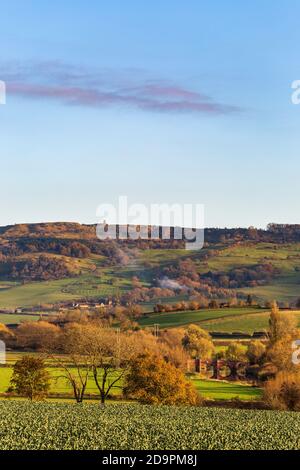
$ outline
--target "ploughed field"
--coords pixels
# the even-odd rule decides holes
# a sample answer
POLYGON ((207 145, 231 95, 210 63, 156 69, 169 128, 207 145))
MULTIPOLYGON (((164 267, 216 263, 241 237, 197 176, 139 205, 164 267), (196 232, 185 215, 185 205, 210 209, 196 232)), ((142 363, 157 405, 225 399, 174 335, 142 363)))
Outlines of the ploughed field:
POLYGON ((244 449, 248 450, 269 449, 300 449, 300 413, 286 412, 187 407, 147 406, 131 404, 121 406, 111 405, 103 408, 95 404, 86 404, 80 405, 19 402, 2 402, 0 404, 0 450, 25 449, 84 449, 105 449, 112 450, 117 449, 192 450, 244 449))

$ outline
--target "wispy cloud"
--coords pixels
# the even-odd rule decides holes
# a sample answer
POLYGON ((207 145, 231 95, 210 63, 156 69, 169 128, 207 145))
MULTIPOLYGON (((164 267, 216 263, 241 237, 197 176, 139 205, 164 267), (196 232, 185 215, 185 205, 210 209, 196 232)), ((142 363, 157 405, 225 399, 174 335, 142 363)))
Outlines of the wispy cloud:
POLYGON ((146 76, 138 71, 130 70, 113 71, 105 69, 100 70, 90 70, 83 67, 73 66, 59 62, 29 62, 25 63, 11 63, 0 66, 0 78, 6 81, 8 94, 23 98, 53 100, 66 105, 87 106, 101 108, 109 106, 128 106, 147 111, 171 113, 184 113, 225 114, 238 111, 237 107, 217 102, 208 96, 179 85, 173 81, 146 76))

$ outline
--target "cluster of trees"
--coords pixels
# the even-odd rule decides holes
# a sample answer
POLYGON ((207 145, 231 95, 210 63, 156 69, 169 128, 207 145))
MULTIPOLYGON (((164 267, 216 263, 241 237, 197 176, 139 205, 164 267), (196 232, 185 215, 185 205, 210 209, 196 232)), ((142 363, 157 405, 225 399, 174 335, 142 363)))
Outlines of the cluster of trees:
POLYGON ((266 263, 248 267, 242 267, 235 268, 226 273, 221 273, 219 272, 215 273, 210 271, 201 275, 209 284, 217 287, 234 289, 242 287, 254 287, 266 284, 270 282, 272 278, 273 278, 280 273, 279 269, 275 267, 272 263, 266 263))
POLYGON ((174 291, 170 289, 166 288, 156 287, 133 287, 133 289, 119 296, 117 300, 122 305, 126 305, 134 303, 143 302, 149 301, 153 299, 170 297, 174 295, 174 291))
POLYGON ((197 267, 195 263, 192 259, 188 258, 187 259, 181 260, 177 262, 167 266, 162 269, 162 274, 168 277, 175 278, 182 278, 186 277, 193 281, 199 281, 199 275, 197 271, 197 267))
POLYGON ((60 371, 59 377, 70 385, 76 402, 81 403, 86 395, 88 380, 93 379, 99 394, 100 401, 103 405, 113 388, 122 388, 124 396, 137 399, 143 403, 186 404, 196 404, 200 399, 197 393, 185 378, 184 374, 189 352, 182 346, 183 331, 164 331, 158 338, 148 331, 122 331, 110 328, 94 321, 79 323, 70 323, 63 328, 41 321, 24 323, 17 329, 17 339, 26 349, 33 348, 41 353, 41 357, 25 355, 20 361, 16 361, 9 391, 35 399, 44 398, 49 391, 51 378, 47 372, 47 360, 60 371))
MULTIPOLYGON (((223 239, 236 242, 241 241, 256 241, 271 242, 275 243, 280 242, 284 239, 291 242, 300 240, 300 224, 279 224, 269 223, 267 230, 259 229, 254 227, 244 228, 205 228, 205 239, 210 243, 218 243, 223 239)), ((76 223, 70 223, 58 222, 54 223, 26 224, 19 224, 0 228, 0 236, 12 239, 33 237, 31 238, 50 238, 55 236, 57 238, 79 238, 91 240, 95 238, 95 225, 83 225, 76 223)), ((162 231, 160 227, 159 240, 152 240, 153 245, 156 242, 166 243, 170 240, 161 240, 162 236, 162 231)), ((171 228, 170 238, 173 239, 173 228, 171 228)), ((150 227, 148 227, 149 235, 150 238, 150 227)), ((140 240, 142 243, 147 241, 140 240)), ((130 240, 131 244, 134 241, 130 240)))
POLYGON ((21 238, 10 242, 9 244, 0 245, 0 252, 4 257, 9 258, 31 253, 31 254, 40 253, 48 253, 62 255, 71 257, 82 258, 88 257, 91 253, 90 248, 84 243, 76 240, 45 238, 21 238))
POLYGON ((266 357, 266 346, 261 341, 255 340, 249 341, 246 347, 239 342, 231 341, 227 348, 216 353, 215 346, 208 332, 202 329, 197 325, 191 324, 186 330, 182 339, 182 343, 185 349, 192 358, 198 358, 204 360, 209 360, 213 358, 218 359, 224 359, 228 361, 239 362, 246 362, 250 364, 250 366, 257 365, 262 365, 266 357))
POLYGON ((300 376, 299 365, 292 360, 294 341, 299 339, 299 331, 296 318, 290 314, 280 312, 275 302, 272 308, 270 319, 269 340, 266 351, 266 366, 267 372, 271 378, 267 381, 264 390, 264 400, 270 407, 275 409, 300 411, 300 376))
POLYGON ((226 228, 225 229, 211 228, 205 229, 205 240, 209 243, 224 243, 228 242, 235 243, 248 241, 253 242, 278 243, 300 242, 300 225, 278 224, 268 224, 267 230, 259 229, 254 227, 244 228, 234 228, 230 229, 226 228))
POLYGON ((213 309, 229 307, 242 307, 254 305, 254 301, 251 295, 248 295, 246 299, 244 300, 233 297, 229 298, 226 302, 219 302, 215 299, 210 300, 203 296, 198 295, 193 297, 187 301, 181 301, 173 303, 159 303, 154 306, 154 312, 157 313, 168 312, 185 311, 205 309, 213 309))
MULTIPOLYGON (((179 290, 183 288, 188 289, 201 290, 206 289, 207 292, 210 288, 225 289, 234 289, 242 287, 254 287, 258 285, 262 285, 267 283, 280 272, 272 263, 268 262, 252 266, 243 266, 232 269, 227 272, 215 272, 209 271, 199 275, 197 267, 194 261, 190 259, 185 259, 163 268, 158 274, 176 281, 175 287, 179 290)), ((159 278, 158 282, 162 282, 159 278)))
MULTIPOLYGON (((268 340, 263 342, 256 340, 249 342, 246 347, 238 342, 231 342, 226 349, 216 352, 214 344, 208 332, 195 325, 190 325, 185 329, 173 329, 161 331, 157 337, 151 330, 117 329, 111 328, 108 322, 104 323, 89 317, 78 316, 68 323, 60 326, 43 321, 22 323, 13 334, 6 326, 0 326, 0 337, 18 348, 22 348, 27 351, 40 351, 41 357, 27 355, 15 365, 10 390, 33 399, 42 398, 48 394, 51 378, 47 372, 47 361, 60 370, 60 375, 71 387, 75 400, 79 403, 83 401, 86 395, 88 380, 94 380, 100 401, 103 405, 114 387, 121 387, 124 396, 136 399, 143 403, 185 404, 197 404, 201 400, 184 376, 189 358, 200 358, 204 360, 219 359, 235 362, 248 362, 246 374, 264 383, 264 401, 270 408, 300 410, 300 375, 299 366, 292 361, 292 343, 300 337, 296 319, 290 312, 279 311, 277 304, 272 303, 269 325, 268 340)), ((115 312, 120 318, 128 316, 125 307, 117 306, 115 312)))
POLYGON ((55 257, 50 257, 46 255, 42 255, 25 261, 12 262, 6 263, 6 267, 2 267, 10 278, 15 279, 21 279, 24 281, 37 281, 58 279, 72 276, 74 273, 69 268, 67 264, 63 259, 55 257))
POLYGON ((253 340, 248 342, 246 347, 238 341, 232 341, 226 349, 221 351, 217 353, 216 358, 219 359, 224 359, 228 361, 239 362, 245 362, 249 363, 250 367, 245 371, 249 376, 253 375, 252 366, 256 367, 260 367, 264 363, 266 351, 266 345, 261 341, 257 340, 253 340))
POLYGON ((232 291, 230 285, 226 288, 222 287, 215 282, 212 282, 209 276, 201 275, 198 273, 198 269, 194 261, 188 258, 168 265, 162 268, 156 269, 156 284, 159 286, 166 287, 176 292, 193 295, 202 295, 207 298, 224 298, 232 296, 232 291))
MULTIPOLYGON (((130 329, 134 328, 139 329, 138 325, 136 322, 143 314, 143 310, 141 306, 137 304, 129 303, 125 306, 121 305, 111 306, 103 310, 102 315, 102 319, 106 320, 111 326, 114 323, 116 323, 123 329, 130 329)), ((99 317, 98 312, 94 312, 94 318, 99 317)))
POLYGON ((215 351, 215 348, 211 338, 208 332, 200 328, 199 326, 191 324, 187 329, 182 339, 182 343, 185 349, 189 354, 193 358, 200 358, 204 360, 211 358, 215 351))

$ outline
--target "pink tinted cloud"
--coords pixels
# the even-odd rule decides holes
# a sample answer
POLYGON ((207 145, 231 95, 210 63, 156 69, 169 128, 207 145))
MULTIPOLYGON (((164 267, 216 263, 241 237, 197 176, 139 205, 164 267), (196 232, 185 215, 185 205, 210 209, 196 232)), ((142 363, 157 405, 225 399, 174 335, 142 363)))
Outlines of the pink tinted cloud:
POLYGON ((18 70, 10 69, 6 79, 8 94, 24 98, 53 100, 66 105, 88 106, 101 108, 109 106, 123 106, 132 107, 147 111, 170 113, 185 113, 224 114, 235 112, 239 108, 219 103, 207 96, 176 84, 158 80, 152 81, 139 79, 140 83, 129 86, 128 78, 122 80, 122 74, 114 75, 111 80, 107 71, 95 73, 63 65, 43 64, 40 68, 35 65, 27 68, 24 74, 24 69, 18 70))

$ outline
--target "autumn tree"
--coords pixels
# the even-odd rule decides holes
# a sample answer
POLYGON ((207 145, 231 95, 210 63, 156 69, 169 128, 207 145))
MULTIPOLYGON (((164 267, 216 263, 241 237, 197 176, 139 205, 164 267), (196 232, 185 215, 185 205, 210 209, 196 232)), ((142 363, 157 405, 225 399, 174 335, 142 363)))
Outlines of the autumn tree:
POLYGON ((81 403, 83 401, 92 367, 90 359, 86 354, 86 346, 87 338, 85 332, 86 325, 77 323, 72 323, 74 324, 67 325, 61 333, 54 348, 49 353, 51 360, 55 363, 59 370, 59 374, 56 379, 57 381, 63 379, 70 385, 75 399, 77 403, 81 403))
POLYGON ((31 400, 39 400, 45 398, 50 388, 50 375, 46 369, 44 359, 27 355, 15 363, 12 376, 10 382, 9 392, 14 391, 19 395, 24 396, 31 400))
POLYGON ((182 343, 187 352, 189 353, 192 358, 210 359, 214 351, 214 346, 210 336, 208 332, 200 328, 199 326, 191 324, 186 331, 182 340, 182 343))
POLYGON ((191 383, 186 380, 184 374, 178 369, 163 359, 153 354, 140 355, 132 362, 130 370, 126 376, 126 380, 124 390, 125 395, 136 399, 143 404, 154 404, 177 405, 187 404, 194 405, 198 404, 200 400, 199 395, 193 387, 191 383))
POLYGON ((52 359, 56 360, 61 372, 60 377, 64 377, 71 386, 76 400, 79 403, 83 401, 85 395, 89 377, 92 377, 99 392, 101 403, 104 404, 112 389, 117 387, 122 388, 122 380, 126 373, 129 367, 129 362, 142 348, 136 338, 131 333, 124 333, 114 329, 105 327, 96 322, 91 322, 84 324, 72 324, 65 328, 60 340, 61 350, 64 356, 54 355, 52 359))
POLYGON ((143 310, 141 306, 137 304, 131 304, 126 308, 126 312, 128 316, 132 319, 137 319, 141 317, 143 312, 143 310))
POLYGON ((276 303, 274 302, 272 306, 269 323, 269 342, 267 346, 266 356, 269 361, 276 367, 277 371, 284 370, 289 370, 294 368, 291 358, 292 354, 292 342, 299 337, 297 325, 297 321, 294 315, 289 312, 280 312, 276 303))
POLYGON ((247 349, 246 354, 248 360, 251 365, 256 364, 260 364, 262 361, 265 355, 266 350, 266 346, 260 341, 256 340, 249 342, 247 349))
POLYGON ((14 337, 14 333, 4 324, 0 323, 0 340, 4 341, 5 342, 11 341, 14 337))
POLYGON ((68 323, 87 323, 89 320, 90 312, 79 308, 77 308, 73 310, 67 310, 59 313, 56 317, 57 320, 68 323))
POLYGON ((96 325, 89 325, 85 327, 85 339, 86 343, 85 352, 91 366, 92 373, 95 383, 100 395, 101 404, 104 405, 106 400, 113 388, 122 388, 122 381, 126 374, 130 366, 130 362, 139 350, 139 345, 136 341, 133 334, 125 333, 117 330, 106 328, 102 328, 96 325))
POLYGON ((230 361, 245 361, 246 357, 245 350, 243 346, 240 343, 236 342, 230 342, 230 343, 225 353, 225 358, 230 361))
POLYGON ((291 372, 281 371, 272 379, 267 382, 264 387, 263 398, 264 402, 270 407, 274 409, 296 411, 300 411, 300 377, 299 372, 291 372))
POLYGON ((31 321, 29 322, 24 322, 19 325, 16 331, 16 335, 17 345, 22 348, 38 350, 48 349, 55 343, 60 330, 58 326, 45 321, 31 321))
POLYGON ((168 362, 172 363, 174 366, 183 370, 186 370, 189 357, 187 350, 183 347, 182 340, 184 336, 184 330, 180 328, 176 329, 163 330, 158 337, 158 351, 164 358, 168 362))

